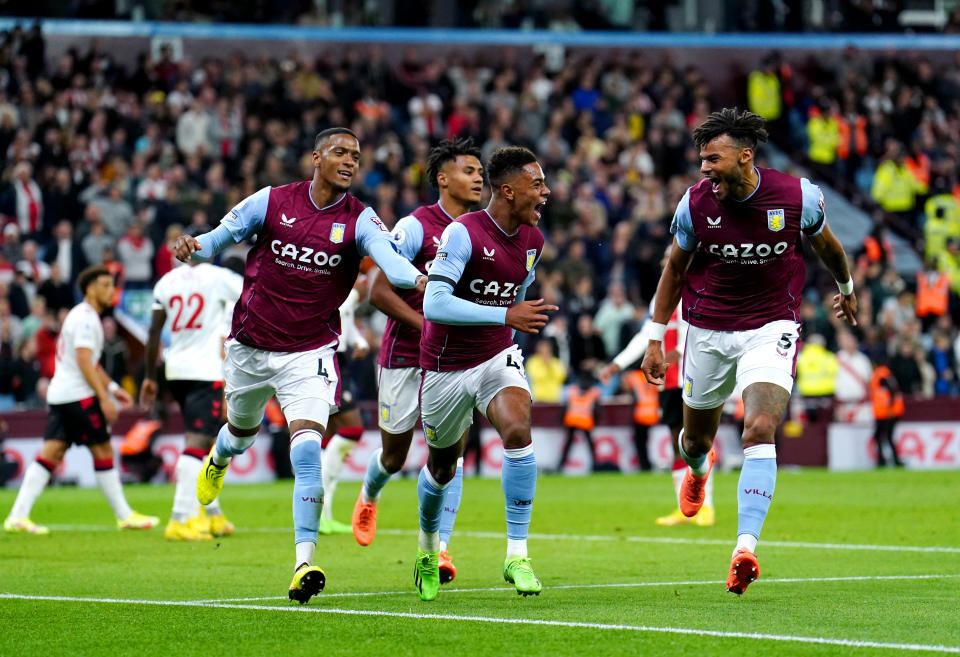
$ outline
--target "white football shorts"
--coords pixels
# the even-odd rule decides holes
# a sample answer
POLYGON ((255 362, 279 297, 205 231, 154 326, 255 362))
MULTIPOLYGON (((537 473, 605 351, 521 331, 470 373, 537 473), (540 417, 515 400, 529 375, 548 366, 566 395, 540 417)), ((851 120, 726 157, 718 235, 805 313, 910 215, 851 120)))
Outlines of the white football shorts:
POLYGON ((513 345, 485 362, 470 369, 446 372, 423 371, 420 393, 420 401, 424 434, 429 447, 444 448, 456 443, 473 421, 473 409, 477 409, 485 416, 490 401, 502 390, 509 387, 518 387, 530 392, 523 367, 522 353, 518 345, 513 345))
POLYGON ((305 352, 269 352, 248 346, 231 339, 225 343, 224 373, 228 421, 238 429, 250 429, 260 425, 268 400, 275 394, 288 423, 297 420, 308 420, 327 426, 331 412, 335 412, 339 401, 340 378, 333 345, 328 345, 305 352))
POLYGON ((379 429, 391 434, 400 434, 414 428, 419 415, 419 391, 421 380, 419 367, 385 368, 378 366, 378 373, 379 429))
POLYGON ((775 384, 789 391, 793 388, 799 331, 799 324, 791 320, 777 320, 756 329, 744 331, 722 331, 699 328, 691 325, 687 334, 683 362, 683 399, 687 406, 696 409, 710 409, 722 406, 737 386, 742 390, 754 383, 763 382, 775 384))

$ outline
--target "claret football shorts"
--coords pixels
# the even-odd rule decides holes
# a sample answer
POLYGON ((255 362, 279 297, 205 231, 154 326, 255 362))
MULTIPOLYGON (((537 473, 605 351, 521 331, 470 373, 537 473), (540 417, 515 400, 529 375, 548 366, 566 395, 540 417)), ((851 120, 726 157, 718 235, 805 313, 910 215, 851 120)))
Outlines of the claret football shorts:
POLYGON ((712 409, 723 405, 739 382, 741 389, 758 382, 773 383, 791 392, 793 387, 800 325, 790 320, 779 320, 767 324, 759 328, 745 331, 719 331, 690 326, 687 334, 683 362, 682 381, 683 399, 687 406, 696 409, 712 409))
POLYGON ((502 390, 509 387, 519 387, 530 393, 530 389, 525 376, 521 351, 517 345, 513 345, 485 362, 470 369, 446 372, 423 371, 420 401, 424 434, 429 447, 444 448, 455 444, 473 421, 473 408, 477 409, 485 416, 490 401, 502 390))

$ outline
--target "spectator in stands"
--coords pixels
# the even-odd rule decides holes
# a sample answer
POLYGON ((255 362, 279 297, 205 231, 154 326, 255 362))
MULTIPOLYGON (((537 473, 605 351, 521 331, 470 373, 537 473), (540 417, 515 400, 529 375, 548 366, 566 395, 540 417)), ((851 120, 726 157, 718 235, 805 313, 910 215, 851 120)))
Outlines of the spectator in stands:
POLYGON ((832 405, 838 369, 837 357, 826 349, 826 341, 821 334, 812 334, 807 337, 796 363, 796 382, 798 391, 802 395, 808 419, 812 422, 828 420, 832 417, 832 405))
POLYGON ((839 350, 836 355, 837 366, 834 393, 837 404, 837 410, 836 417, 838 421, 851 421, 856 413, 856 405, 869 400, 869 384, 873 368, 869 358, 859 350, 857 338, 850 330, 842 329, 837 334, 839 350))
POLYGON ((595 329, 592 315, 584 313, 578 316, 575 325, 576 329, 571 338, 570 343, 571 374, 578 376, 582 373, 591 373, 606 361, 607 357, 603 342, 595 329))
POLYGON ((73 224, 66 218, 57 223, 53 230, 53 236, 47 244, 44 256, 45 262, 51 265, 57 264, 61 280, 73 282, 79 272, 86 267, 86 261, 79 241, 74 238, 73 224))
POLYGON ((154 247, 150 239, 144 236, 144 227, 138 220, 131 223, 125 235, 117 242, 117 255, 124 268, 127 289, 145 289, 151 286, 153 278, 153 267, 154 247))
POLYGON ((956 362, 950 342, 949 335, 943 332, 937 332, 934 336, 934 343, 929 355, 929 362, 935 371, 934 395, 954 395, 958 393, 956 362))
POLYGON ((68 310, 74 306, 75 302, 72 285, 64 280, 62 276, 59 261, 54 261, 50 269, 50 277, 39 286, 37 291, 38 297, 43 298, 47 309, 55 314, 64 309, 68 310))
POLYGON ((111 379, 125 386, 130 377, 128 369, 129 351, 126 342, 118 332, 118 326, 116 320, 111 317, 104 317, 102 322, 103 328, 103 348, 100 363, 103 369, 111 379))
POLYGON ((44 223, 44 211, 42 190, 33 178, 33 167, 29 162, 21 161, 14 167, 12 177, 12 213, 18 224, 22 237, 32 239, 43 239, 44 223))
POLYGON ((611 354, 618 353, 621 348, 620 341, 623 325, 632 320, 635 310, 634 306, 627 300, 625 288, 621 282, 615 281, 609 285, 607 296, 600 305, 594 321, 596 330, 600 333, 606 353, 611 354))
POLYGON ((899 390, 910 397, 922 393, 923 377, 918 360, 922 359, 922 355, 918 354, 918 346, 912 339, 899 339, 897 344, 895 354, 890 358, 889 368, 898 384, 899 390))
POLYGON ((554 355, 554 345, 550 339, 544 338, 537 342, 534 354, 527 358, 525 365, 526 374, 530 382, 534 401, 546 403, 559 403, 562 398, 563 385, 567 375, 567 368, 559 358, 554 355))
POLYGON ((94 198, 91 203, 98 208, 100 220, 103 224, 106 232, 112 239, 117 240, 125 234, 134 217, 133 207, 123 196, 122 187, 117 183, 108 184, 106 195, 94 198))

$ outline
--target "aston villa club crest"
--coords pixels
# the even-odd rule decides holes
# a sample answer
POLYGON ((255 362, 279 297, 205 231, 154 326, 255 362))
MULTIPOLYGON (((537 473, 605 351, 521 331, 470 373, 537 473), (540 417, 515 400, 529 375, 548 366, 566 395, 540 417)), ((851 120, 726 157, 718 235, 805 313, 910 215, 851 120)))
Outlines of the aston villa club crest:
POLYGON ((384 403, 380 403, 380 416, 381 420, 386 421, 390 421, 390 405, 384 403))
POLYGON ((536 249, 530 249, 532 250, 527 250, 526 255, 526 262, 525 264, 527 272, 531 270, 534 264, 536 256, 536 249))
POLYGON ((331 230, 330 237, 330 242, 339 244, 343 242, 346 225, 342 223, 333 223, 331 230))
POLYGON ((772 231, 776 232, 782 230, 785 225, 784 209, 773 209, 767 211, 768 223, 768 228, 772 231))

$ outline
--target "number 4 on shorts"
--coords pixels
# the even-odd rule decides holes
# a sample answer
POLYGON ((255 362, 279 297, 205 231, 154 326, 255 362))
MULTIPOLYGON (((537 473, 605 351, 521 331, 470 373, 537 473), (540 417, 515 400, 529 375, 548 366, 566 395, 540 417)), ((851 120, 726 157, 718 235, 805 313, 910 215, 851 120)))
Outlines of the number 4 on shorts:
POLYGON ((512 359, 512 355, 508 354, 506 362, 507 367, 512 367, 516 369, 522 373, 523 371, 521 362, 515 361, 512 359))

